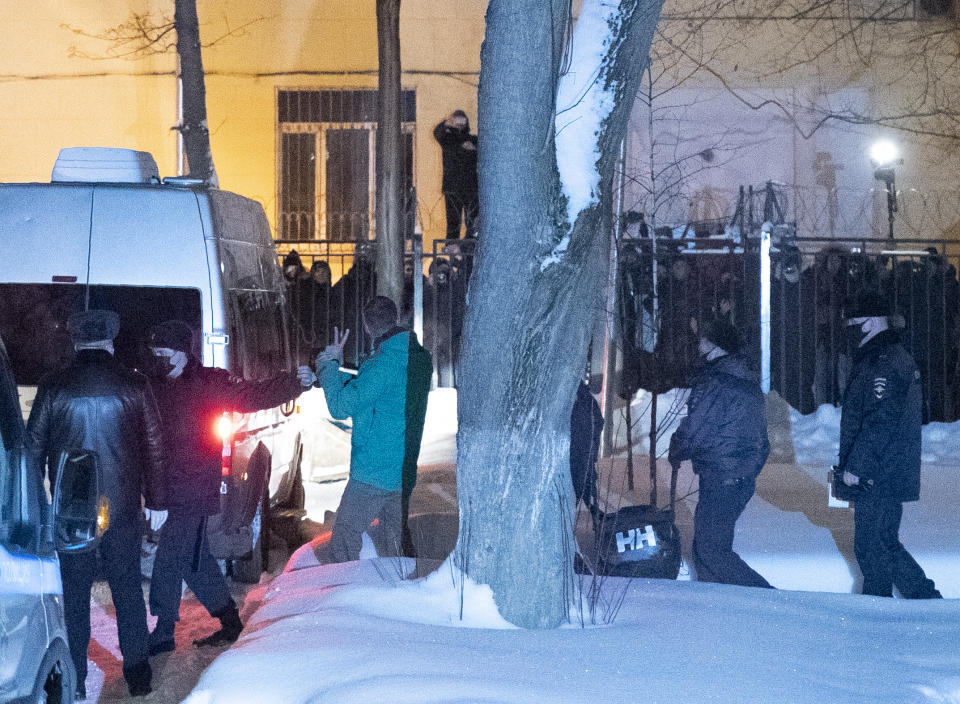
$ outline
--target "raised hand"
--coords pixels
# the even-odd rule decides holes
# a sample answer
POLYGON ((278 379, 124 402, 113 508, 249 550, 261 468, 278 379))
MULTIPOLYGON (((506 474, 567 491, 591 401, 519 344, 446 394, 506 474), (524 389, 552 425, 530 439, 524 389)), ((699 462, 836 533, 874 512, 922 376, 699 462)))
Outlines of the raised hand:
POLYGON ((316 365, 318 366, 324 362, 336 360, 339 364, 343 364, 343 348, 350 334, 350 329, 346 329, 341 337, 338 327, 334 327, 334 340, 317 356, 316 365))

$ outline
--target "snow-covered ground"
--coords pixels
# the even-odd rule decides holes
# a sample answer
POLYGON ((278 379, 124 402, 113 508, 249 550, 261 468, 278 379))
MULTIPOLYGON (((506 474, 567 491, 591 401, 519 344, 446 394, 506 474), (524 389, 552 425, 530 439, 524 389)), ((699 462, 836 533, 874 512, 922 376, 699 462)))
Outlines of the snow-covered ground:
MULTIPOLYGON (((826 469, 835 460, 839 412, 829 407, 803 418, 772 396, 768 405, 773 454, 758 483, 758 492, 738 524, 736 549, 780 590, 772 591, 696 583, 685 565, 679 581, 603 579, 593 620, 589 603, 571 613, 571 625, 554 631, 522 631, 502 621, 486 587, 459 583, 447 563, 423 579, 440 562, 370 559, 343 565, 318 566, 310 543, 293 555, 285 572, 247 594, 247 627, 239 642, 205 670, 187 704, 262 702, 318 703, 385 702, 700 702, 960 702, 960 601, 960 520, 955 477, 960 467, 960 426, 934 424, 924 429, 923 498, 906 506, 901 537, 948 599, 932 602, 869 598, 853 593, 859 576, 852 553, 852 511, 827 508, 826 469)), ((449 546, 455 538, 455 393, 442 390, 432 393, 414 512, 447 513, 447 520, 423 522, 444 536, 422 535, 424 543, 449 546)), ((649 483, 648 441, 640 431, 649 427, 649 401, 642 393, 633 401, 636 492, 626 492, 625 432, 620 410, 614 414, 616 457, 600 461, 601 497, 608 509, 646 501, 649 483)), ((334 480, 308 486, 308 502, 319 543, 344 483, 334 480)), ((685 466, 679 477, 677 520, 688 553, 697 480, 685 466)), ((665 450, 684 397, 660 397, 658 454, 665 450)), ((314 479, 335 478, 344 460, 332 452, 310 471, 314 479)), ((666 497, 669 468, 658 461, 659 497, 666 497)), ((310 418, 326 434, 335 433, 326 419, 310 418)))

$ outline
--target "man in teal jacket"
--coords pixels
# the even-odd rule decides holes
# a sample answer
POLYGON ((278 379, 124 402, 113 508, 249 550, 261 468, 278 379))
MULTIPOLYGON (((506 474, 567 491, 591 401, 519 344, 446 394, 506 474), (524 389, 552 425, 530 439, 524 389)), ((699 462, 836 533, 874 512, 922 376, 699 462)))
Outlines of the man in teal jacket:
POLYGON ((362 543, 361 535, 378 518, 379 542, 389 554, 401 554, 403 545, 403 530, 409 498, 416 480, 416 461, 421 441, 432 370, 430 355, 417 341, 415 334, 397 326, 397 306, 388 297, 378 296, 364 306, 362 316, 364 328, 374 341, 374 354, 362 363, 356 376, 339 371, 343 346, 349 334, 347 329, 342 336, 335 329, 334 340, 317 358, 317 370, 330 414, 337 419, 353 418, 350 476, 338 509, 330 544, 330 556, 335 563, 358 559, 362 543))

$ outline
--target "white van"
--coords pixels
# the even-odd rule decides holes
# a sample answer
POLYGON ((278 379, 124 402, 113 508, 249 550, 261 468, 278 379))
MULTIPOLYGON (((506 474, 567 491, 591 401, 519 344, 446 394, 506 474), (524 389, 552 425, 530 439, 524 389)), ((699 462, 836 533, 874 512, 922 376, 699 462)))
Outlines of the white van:
MULTIPOLYGON (((65 323, 70 314, 85 307, 110 309, 120 314, 121 330, 115 342, 116 356, 130 367, 140 366, 147 332, 153 324, 176 317, 192 325, 204 365, 222 367, 246 379, 263 378, 292 368, 282 276, 264 211, 257 202, 183 178, 160 179, 151 155, 122 149, 76 148, 62 150, 50 183, 0 184, 0 327, 20 389, 23 412, 28 414, 40 376, 67 363, 73 354, 65 323)), ((257 582, 268 554, 270 511, 298 518, 303 508, 300 433, 292 406, 247 414, 237 414, 209 432, 225 432, 221 492, 222 513, 209 523, 213 556, 228 560, 235 579, 257 582)))

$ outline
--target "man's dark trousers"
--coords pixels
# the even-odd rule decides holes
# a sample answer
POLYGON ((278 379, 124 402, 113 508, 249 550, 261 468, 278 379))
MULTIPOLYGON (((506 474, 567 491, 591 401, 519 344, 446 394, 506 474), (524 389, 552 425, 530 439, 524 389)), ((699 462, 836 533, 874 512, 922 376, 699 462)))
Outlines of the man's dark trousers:
POLYGON ((446 215, 446 239, 459 239, 460 233, 461 214, 465 227, 465 237, 470 238, 475 236, 475 222, 478 211, 478 197, 476 193, 444 192, 446 215))
MULTIPOLYGON (((131 527, 121 526, 108 530, 103 536, 98 550, 102 559, 102 569, 109 584, 116 613, 119 644, 123 660, 124 673, 138 665, 148 663, 148 628, 141 584, 140 557, 140 530, 131 527)), ((77 682, 83 684, 87 674, 87 654, 90 637, 90 602, 92 585, 97 575, 97 550, 77 553, 59 552, 59 559, 63 586, 65 617, 71 655, 77 674, 77 682)))
POLYGON ((357 561, 362 545, 362 533, 366 531, 374 542, 382 556, 402 555, 402 525, 401 490, 390 491, 365 483, 350 479, 339 504, 330 542, 331 559, 335 562, 357 561), (374 518, 378 520, 377 530, 370 529, 374 518))
POLYGON ((733 551, 734 531, 736 522, 755 492, 755 478, 720 479, 701 474, 699 480, 699 498, 695 513, 695 528, 693 544, 693 554, 698 581, 769 588, 770 584, 747 564, 733 551))
POLYGON ((161 530, 151 580, 149 599, 151 613, 158 617, 157 626, 150 639, 155 642, 173 639, 175 623, 178 618, 183 580, 207 611, 214 616, 233 603, 228 586, 217 562, 210 553, 205 534, 206 520, 192 511, 172 508, 161 530))
POLYGON ((927 578, 923 570, 901 543, 898 536, 902 515, 902 503, 895 498, 878 496, 855 502, 854 511, 855 536, 854 541, 855 555, 864 577, 862 593, 866 595, 891 597, 895 585, 904 598, 936 598, 941 595, 935 588, 934 582, 927 578))

